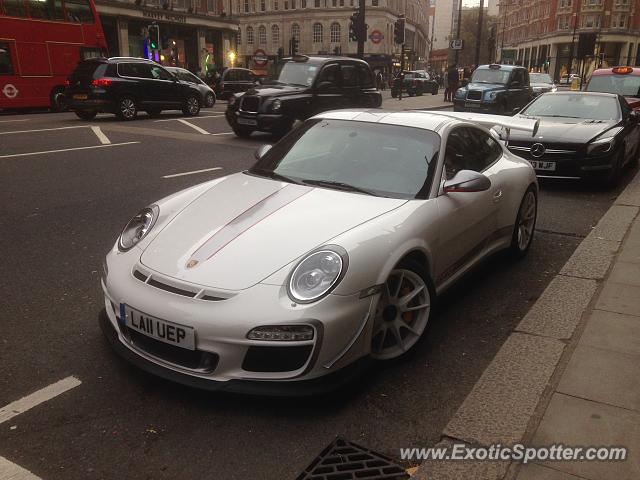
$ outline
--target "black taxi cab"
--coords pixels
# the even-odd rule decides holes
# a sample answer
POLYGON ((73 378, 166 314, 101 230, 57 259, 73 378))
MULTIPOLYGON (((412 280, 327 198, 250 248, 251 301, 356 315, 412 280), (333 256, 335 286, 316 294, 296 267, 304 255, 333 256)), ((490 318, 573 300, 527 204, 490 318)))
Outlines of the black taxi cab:
POLYGON ((276 136, 282 136, 290 130, 296 120, 304 120, 314 115, 328 110, 344 108, 378 108, 382 103, 382 97, 375 85, 374 77, 368 64, 361 60, 352 58, 331 56, 309 56, 300 55, 284 60, 277 79, 266 85, 257 86, 244 93, 229 98, 225 117, 237 136, 246 137, 255 131, 269 132, 276 136))
POLYGON ((454 101, 454 111, 459 111, 511 115, 529 103, 535 95, 530 84, 529 72, 525 67, 512 65, 489 64, 478 67, 473 73, 469 83, 455 92, 454 101))

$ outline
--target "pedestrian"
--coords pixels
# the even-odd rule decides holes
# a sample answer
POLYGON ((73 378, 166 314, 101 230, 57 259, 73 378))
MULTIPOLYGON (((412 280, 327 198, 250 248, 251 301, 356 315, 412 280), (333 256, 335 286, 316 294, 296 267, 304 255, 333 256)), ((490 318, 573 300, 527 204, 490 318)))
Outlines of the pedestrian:
POLYGON ((444 97, 444 102, 450 101, 450 92, 449 88, 448 75, 444 74, 446 75, 443 75, 444 97))
POLYGON ((452 102, 452 97, 455 96, 455 93, 459 87, 459 75, 456 63, 452 66, 451 66, 448 72, 449 95, 449 99, 448 101, 452 102))
POLYGON ((383 88, 383 79, 382 74, 380 70, 377 70, 376 77, 376 83, 377 89, 382 90, 383 88))

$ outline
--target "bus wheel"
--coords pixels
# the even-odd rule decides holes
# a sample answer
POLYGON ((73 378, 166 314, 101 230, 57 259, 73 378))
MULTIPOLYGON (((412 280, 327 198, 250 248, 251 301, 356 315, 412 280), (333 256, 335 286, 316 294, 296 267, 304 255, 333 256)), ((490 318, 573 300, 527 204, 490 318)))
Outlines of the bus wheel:
POLYGON ((68 105, 67 100, 64 94, 64 87, 57 87, 52 90, 50 97, 50 108, 52 112, 62 112, 68 110, 68 105))
POLYGON ((97 110, 76 110, 75 113, 80 119, 87 120, 91 120, 95 118, 97 114, 97 110))

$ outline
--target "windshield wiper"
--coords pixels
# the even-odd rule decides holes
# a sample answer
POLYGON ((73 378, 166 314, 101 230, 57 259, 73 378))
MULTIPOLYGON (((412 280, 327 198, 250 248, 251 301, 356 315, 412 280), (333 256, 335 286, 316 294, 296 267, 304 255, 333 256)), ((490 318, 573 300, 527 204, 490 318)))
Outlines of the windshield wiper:
POLYGON ((261 170, 253 169, 248 171, 248 173, 269 178, 271 179, 278 180, 299 185, 302 184, 301 182, 292 178, 278 173, 274 171, 266 170, 261 170))
POLYGON ((540 116, 555 118, 582 118, 580 117, 571 116, 559 115, 543 115, 541 114, 540 116))
POLYGON ((342 190, 362 193, 370 195, 376 196, 376 194, 372 192, 350 184, 342 182, 329 180, 322 180, 308 179, 306 180, 302 180, 302 183, 310 185, 331 187, 342 190))

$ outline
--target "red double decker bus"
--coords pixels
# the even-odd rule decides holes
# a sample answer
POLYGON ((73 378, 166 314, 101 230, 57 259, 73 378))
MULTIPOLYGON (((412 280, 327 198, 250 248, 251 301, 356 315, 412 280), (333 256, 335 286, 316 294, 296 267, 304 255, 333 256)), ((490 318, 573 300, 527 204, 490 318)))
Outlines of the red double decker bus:
POLYGON ((63 93, 66 79, 81 59, 107 55, 107 47, 104 35, 93 0, 0 0, 0 110, 30 107, 50 107, 54 110, 62 110, 65 105, 63 93))

